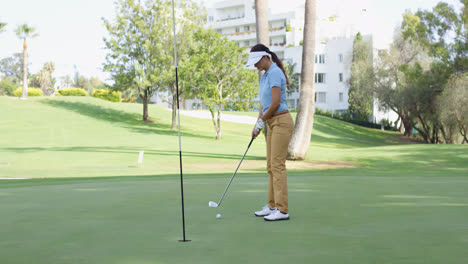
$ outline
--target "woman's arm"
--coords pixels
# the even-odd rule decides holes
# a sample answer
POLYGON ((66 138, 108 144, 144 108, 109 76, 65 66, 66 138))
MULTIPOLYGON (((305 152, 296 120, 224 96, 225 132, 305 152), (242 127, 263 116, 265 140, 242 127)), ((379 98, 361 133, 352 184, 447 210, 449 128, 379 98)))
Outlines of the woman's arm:
POLYGON ((279 107, 281 103, 281 88, 276 86, 273 86, 271 89, 272 97, 272 101, 270 106, 263 116, 261 118, 265 121, 271 118, 276 111, 279 107))

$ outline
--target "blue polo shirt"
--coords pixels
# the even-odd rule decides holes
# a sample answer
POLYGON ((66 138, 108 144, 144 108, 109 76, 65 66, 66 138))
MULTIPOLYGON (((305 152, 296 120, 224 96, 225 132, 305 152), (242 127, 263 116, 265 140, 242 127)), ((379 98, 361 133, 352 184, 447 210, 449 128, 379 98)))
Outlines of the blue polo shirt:
POLYGON ((275 113, 283 111, 288 110, 286 99, 286 78, 282 70, 278 67, 276 63, 273 63, 270 67, 267 72, 264 73, 260 80, 259 91, 260 102, 263 108, 263 114, 265 114, 271 104, 272 100, 272 95, 271 88, 276 86, 281 88, 281 98, 280 105, 275 113))

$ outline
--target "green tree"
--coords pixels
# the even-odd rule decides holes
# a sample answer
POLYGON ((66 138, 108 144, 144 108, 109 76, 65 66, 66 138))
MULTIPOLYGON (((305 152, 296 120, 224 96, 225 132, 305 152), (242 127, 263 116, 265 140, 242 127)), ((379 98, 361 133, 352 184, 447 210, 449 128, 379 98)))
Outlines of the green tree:
POLYGON ((30 85, 34 87, 40 87, 43 93, 43 95, 51 95, 55 90, 54 88, 56 80, 54 79, 52 75, 55 69, 55 64, 52 62, 46 62, 43 66, 43 68, 36 74, 31 77, 30 85))
POLYGON ((463 75, 454 75, 449 81, 444 91, 438 99, 438 105, 440 110, 439 117, 445 128, 443 135, 445 143, 456 143, 457 134, 461 135, 462 140, 458 141, 462 143, 468 143, 468 73, 464 73, 463 75))
POLYGON ((1 33, 5 31, 5 26, 6 28, 7 23, 1 22, 0 23, 0 33, 1 33))
POLYGON ((143 3, 130 0, 120 0, 116 2, 116 10, 117 14, 114 24, 104 19, 103 20, 110 37, 104 39, 106 47, 109 51, 106 57, 106 62, 103 69, 110 72, 115 82, 114 89, 120 90, 133 89, 137 89, 139 97, 143 100, 143 121, 148 121, 148 104, 151 97, 163 84, 162 76, 163 70, 171 61, 163 52, 161 37, 167 33, 169 22, 167 16, 161 14, 170 12, 168 1, 143 1, 143 3))
MULTIPOLYGON (((117 14, 116 21, 112 23, 103 19, 105 25, 109 33, 109 37, 104 39, 106 47, 110 52, 106 57, 106 61, 103 69, 110 72, 115 82, 114 89, 124 91, 128 89, 137 90, 139 96, 143 103, 143 120, 148 121, 148 104, 152 95, 159 91, 175 91, 175 81, 173 63, 173 36, 169 33, 172 26, 172 10, 170 1, 156 0, 152 1, 148 0, 136 2, 131 0, 119 0, 116 4, 117 14)), ((177 41, 180 45, 178 53, 181 57, 190 43, 190 27, 186 26, 196 24, 192 19, 198 8, 194 8, 195 4, 191 1, 179 1, 178 6, 178 18, 176 22, 178 30, 177 41)), ((175 112, 173 118, 173 128, 175 123, 175 112)), ((176 92, 172 92, 174 98, 176 92)))
POLYGON ((16 85, 20 83, 22 78, 23 78, 23 64, 22 60, 23 54, 19 53, 14 53, 11 57, 7 57, 0 60, 0 72, 3 76, 8 77, 13 77, 12 82, 16 85))
POLYGON ((373 94, 374 76, 373 63, 372 48, 371 44, 364 40, 361 34, 357 33, 353 43, 353 54, 350 78, 348 81, 349 85, 348 98, 349 107, 348 109, 355 119, 362 120, 368 120, 369 116, 372 115, 373 107, 373 94))
POLYGON ((89 84, 89 80, 84 76, 80 74, 78 73, 80 72, 75 72, 75 75, 72 81, 72 85, 73 87, 82 88, 88 91, 90 85, 89 84))
POLYGON ((291 64, 287 63, 284 63, 284 65, 285 71, 289 79, 289 85, 287 85, 287 91, 288 95, 290 95, 294 92, 299 92, 299 81, 301 74, 296 72, 295 71, 296 63, 291 64))
POLYGON ((70 88, 73 82, 70 76, 68 75, 60 77, 61 83, 60 87, 63 88, 70 88))
POLYGON ((94 90, 101 89, 105 89, 106 87, 106 86, 102 80, 101 80, 97 77, 90 77, 89 82, 88 82, 90 86, 91 92, 94 90))
POLYGON ((23 24, 18 26, 15 32, 18 37, 19 38, 23 40, 23 87, 22 96, 23 98, 27 98, 28 94, 27 90, 28 88, 28 82, 27 55, 27 39, 37 37, 38 35, 39 34, 35 33, 35 28, 31 27, 26 24, 23 24))
POLYGON ((2 79, 0 82, 0 95, 2 95, 13 96, 16 88, 15 84, 11 81, 11 77, 9 77, 2 79))
POLYGON ((246 57, 243 48, 239 48, 236 43, 210 29, 199 28, 199 30, 195 32, 193 45, 190 47, 188 56, 180 63, 181 73, 181 78, 186 94, 193 98, 201 99, 208 108, 211 114, 213 125, 216 133, 216 139, 221 139, 221 111, 226 107, 233 107, 237 108, 254 99, 257 94, 258 78, 254 72, 244 68, 246 57))
POLYGON ((466 0, 462 0, 462 10, 458 11, 446 3, 440 1, 431 11, 425 10, 420 10, 414 14, 410 13, 404 13, 402 27, 404 39, 410 39, 416 42, 424 48, 432 60, 428 70, 422 71, 416 67, 403 67, 402 70, 413 89, 418 97, 415 98, 416 102, 410 106, 416 106, 410 110, 412 115, 416 116, 416 121, 418 126, 414 126, 427 142, 438 143, 442 140, 441 134, 447 138, 447 131, 449 130, 440 119, 437 97, 441 95, 446 87, 448 82, 453 75, 461 74, 466 72, 468 68, 468 58, 466 55, 468 35, 466 25, 466 0))
MULTIPOLYGON (((196 2, 189 0, 185 0, 181 1, 178 1, 176 11, 176 34, 177 56, 178 63, 187 58, 190 47, 193 43, 194 33, 199 27, 203 27, 206 20, 206 15, 205 10, 198 6, 196 2)), ((168 90, 170 97, 170 103, 172 107, 172 129, 177 129, 177 100, 176 81, 174 73, 175 69, 173 65, 174 59, 172 56, 174 53, 174 39, 173 34, 167 33, 160 40, 165 44, 161 47, 164 49, 164 53, 171 60, 172 64, 167 65, 163 70, 163 86, 160 90, 168 90)), ((182 101, 186 98, 185 90, 183 86, 184 82, 179 82, 179 100, 182 101)), ((172 13, 169 13, 170 24, 166 26, 172 28, 172 13)))
POLYGON ((418 117, 410 110, 416 103, 414 100, 418 99, 418 96, 414 94, 419 90, 412 89, 411 81, 408 81, 409 74, 405 75, 404 69, 408 70, 413 68, 414 65, 419 64, 416 68, 420 70, 421 66, 427 69, 429 64, 429 60, 422 47, 410 39, 404 39, 401 33, 401 31, 397 30, 393 42, 388 50, 380 50, 378 54, 374 71, 375 75, 374 93, 378 100, 381 109, 386 111, 391 110, 398 114, 400 120, 403 126, 402 129, 406 136, 410 136, 413 128, 415 127, 415 119, 418 117))
MULTIPOLYGON (((404 14, 402 23, 403 35, 406 38, 411 38, 416 40, 427 49, 430 56, 436 59, 434 63, 442 64, 453 72, 466 72, 468 69, 468 57, 466 53, 468 49, 467 14, 467 7, 468 1, 464 0, 460 0, 462 8, 459 12, 447 3, 443 2, 439 2, 431 11, 427 10, 420 10, 414 14, 409 12, 404 14)), ((444 83, 438 85, 444 86, 444 83)))

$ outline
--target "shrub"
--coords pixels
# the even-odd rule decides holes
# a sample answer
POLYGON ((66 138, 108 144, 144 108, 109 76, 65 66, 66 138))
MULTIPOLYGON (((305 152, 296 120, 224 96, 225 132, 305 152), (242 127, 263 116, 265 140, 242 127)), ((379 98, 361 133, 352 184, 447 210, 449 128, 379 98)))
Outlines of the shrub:
POLYGON ((123 100, 122 101, 126 103, 135 103, 136 99, 135 97, 131 97, 123 96, 123 100))
POLYGON ((57 95, 62 96, 88 96, 88 95, 87 91, 81 88, 75 88, 71 87, 73 88, 67 88, 59 89, 57 95))
MULTIPOLYGON (((28 87, 28 96, 43 96, 43 93, 41 89, 39 88, 32 87, 28 87)), ((14 92, 14 96, 19 97, 23 96, 22 95, 22 91, 23 89, 22 87, 17 89, 14 92)))
POLYGON ((287 24, 286 26, 286 30, 287 32, 291 32, 292 30, 292 28, 290 24, 287 24))
POLYGON ((120 102, 122 101, 121 96, 121 92, 119 91, 113 91, 101 89, 99 89, 94 91, 93 90, 92 96, 98 98, 109 101, 114 102, 120 102))
POLYGON ((11 96, 14 95, 15 87, 15 85, 7 80, 3 80, 1 81, 0 82, 0 95, 7 95, 11 96))

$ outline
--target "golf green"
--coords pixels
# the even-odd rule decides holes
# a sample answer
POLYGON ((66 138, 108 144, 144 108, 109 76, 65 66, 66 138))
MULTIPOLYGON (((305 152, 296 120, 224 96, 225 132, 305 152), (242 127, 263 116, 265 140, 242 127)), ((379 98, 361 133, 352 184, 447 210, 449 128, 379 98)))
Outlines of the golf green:
POLYGON ((291 221, 267 222, 252 213, 263 205, 266 198, 266 175, 239 174, 220 208, 208 208, 208 200, 218 200, 230 175, 192 175, 185 180, 186 238, 193 241, 181 244, 182 228, 179 181, 176 176, 164 176, 139 178, 125 177, 72 180, 31 180, 24 184, 9 181, 0 187, 0 238, 0 257, 3 263, 245 263, 440 263, 464 263, 468 257, 468 226, 466 222, 468 215, 468 179, 460 177, 374 177, 370 176, 354 177, 341 176, 325 177, 295 173, 289 177, 291 221), (217 213, 222 215, 221 219, 214 218, 217 213))

